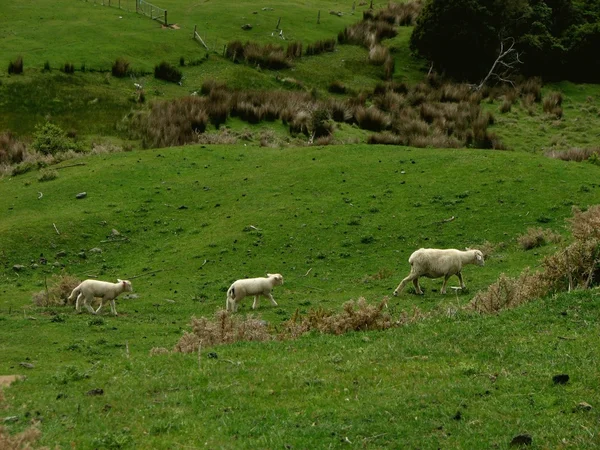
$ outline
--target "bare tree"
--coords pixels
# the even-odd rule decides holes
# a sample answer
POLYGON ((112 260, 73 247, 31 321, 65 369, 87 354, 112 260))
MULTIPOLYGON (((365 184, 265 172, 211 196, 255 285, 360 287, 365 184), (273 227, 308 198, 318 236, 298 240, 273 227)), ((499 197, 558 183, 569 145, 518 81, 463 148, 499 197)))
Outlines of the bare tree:
POLYGON ((511 37, 500 39, 500 46, 498 56, 492 65, 488 73, 478 85, 473 85, 474 90, 480 90, 490 78, 494 78, 502 82, 509 83, 514 86, 514 82, 509 77, 517 64, 521 64, 523 63, 520 59, 521 53, 515 49, 515 39, 511 37))

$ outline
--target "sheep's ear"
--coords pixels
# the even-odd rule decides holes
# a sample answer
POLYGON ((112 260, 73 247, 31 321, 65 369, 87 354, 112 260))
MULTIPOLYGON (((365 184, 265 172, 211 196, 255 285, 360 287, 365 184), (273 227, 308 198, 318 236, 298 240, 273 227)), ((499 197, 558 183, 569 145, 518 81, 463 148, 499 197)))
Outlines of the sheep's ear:
POLYGON ((118 279, 117 279, 119 283, 123 281, 124 280, 118 279))

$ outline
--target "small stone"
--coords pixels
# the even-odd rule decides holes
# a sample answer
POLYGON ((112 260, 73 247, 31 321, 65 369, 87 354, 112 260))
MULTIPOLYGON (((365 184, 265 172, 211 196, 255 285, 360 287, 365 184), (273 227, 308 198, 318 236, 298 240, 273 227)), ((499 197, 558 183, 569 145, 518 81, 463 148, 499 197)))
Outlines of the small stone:
POLYGON ((86 253, 83 251, 82 251, 78 253, 78 256, 82 259, 86 259, 87 257, 86 253))
POLYGON ((250 24, 245 24, 240 27, 244 30, 250 30, 252 29, 252 25, 250 24))
POLYGON ((8 416, 10 417, 5 417, 3 420, 4 423, 16 422, 20 419, 19 418, 18 416, 8 416))
POLYGON ((25 266, 20 264, 17 264, 13 266, 13 270, 18 272, 24 270, 25 268, 25 266))
POLYGON ((56 258, 64 257, 67 256, 67 252, 64 250, 62 250, 58 252, 57 251, 56 258))
POLYGON ((218 357, 217 353, 213 352, 209 352, 211 353, 208 353, 208 357, 212 359, 218 359, 218 357))
POLYGON ((182 205, 177 208, 180 210, 187 209, 189 208, 185 205, 182 205))
POLYGON ((19 365, 25 368, 29 369, 33 369, 35 366, 34 364, 25 362, 20 362, 20 364, 19 365))
POLYGON ((528 434, 521 434, 516 436, 515 436, 510 443, 510 447, 517 446, 527 446, 532 444, 532 436, 528 434))
POLYGON ((99 254, 103 253, 101 252, 103 251, 99 248, 93 248, 89 250, 90 253, 99 254))
POLYGON ((78 193, 76 196, 77 199, 81 199, 86 197, 87 196, 87 192, 80 192, 82 193, 78 193))
POLYGON ((119 236, 120 234, 120 232, 118 230, 114 229, 112 229, 111 232, 112 236, 119 236))

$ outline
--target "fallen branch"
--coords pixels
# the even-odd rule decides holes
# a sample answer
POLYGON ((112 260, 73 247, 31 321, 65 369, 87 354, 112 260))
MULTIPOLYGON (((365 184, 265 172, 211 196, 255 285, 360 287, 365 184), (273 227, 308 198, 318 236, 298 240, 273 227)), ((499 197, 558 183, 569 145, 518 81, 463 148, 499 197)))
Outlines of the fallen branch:
POLYGON ((53 222, 53 226, 57 234, 60 235, 60 233, 55 224, 53 222))
POLYGON ((131 277, 128 279, 130 280, 138 278, 156 273, 166 270, 164 269, 160 269, 156 270, 131 277))

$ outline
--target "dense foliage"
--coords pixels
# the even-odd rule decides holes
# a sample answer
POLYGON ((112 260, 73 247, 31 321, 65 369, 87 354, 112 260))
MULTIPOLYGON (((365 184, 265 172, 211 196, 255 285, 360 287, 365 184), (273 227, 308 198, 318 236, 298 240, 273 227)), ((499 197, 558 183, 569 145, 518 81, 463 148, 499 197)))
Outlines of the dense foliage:
POLYGON ((600 4, 593 0, 458 0, 451 2, 440 0, 430 0, 424 7, 411 38, 411 49, 433 63, 434 69, 461 80, 479 81, 488 71, 499 54, 500 43, 507 38, 514 39, 516 51, 522 64, 517 66, 524 75, 538 75, 547 80, 569 79, 575 81, 600 82, 600 61, 596 50, 600 43, 600 4))

